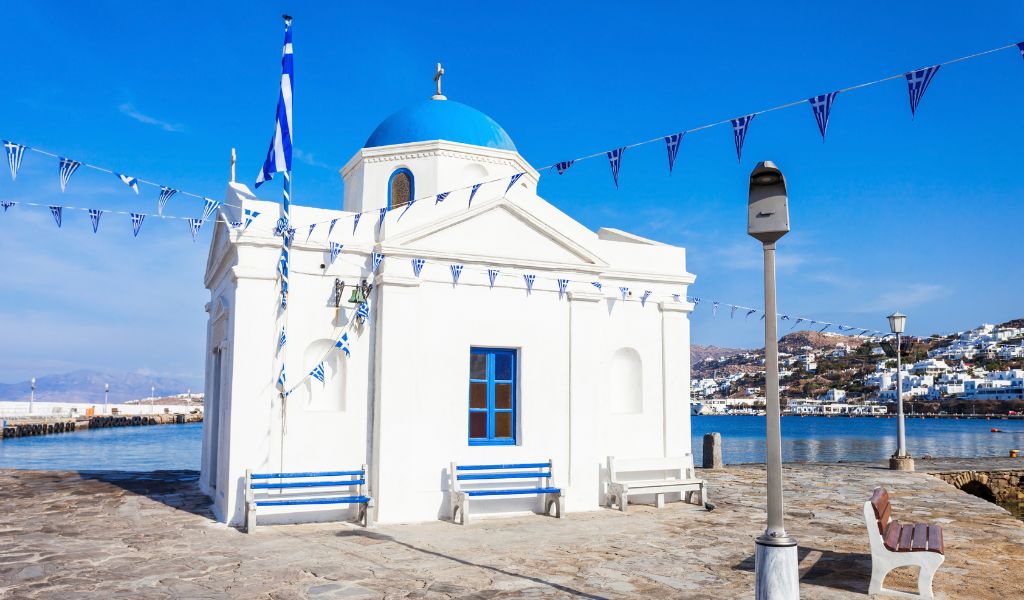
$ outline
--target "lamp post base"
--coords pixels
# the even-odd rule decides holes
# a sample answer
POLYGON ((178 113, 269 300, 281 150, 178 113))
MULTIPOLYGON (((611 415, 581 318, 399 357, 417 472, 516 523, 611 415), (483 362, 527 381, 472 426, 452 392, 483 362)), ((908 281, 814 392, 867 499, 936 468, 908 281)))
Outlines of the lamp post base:
POLYGON ((911 472, 915 471, 915 466, 914 459, 908 455, 900 456, 894 455, 889 458, 889 468, 893 470, 911 472))
POLYGON ((755 575, 756 579, 755 600, 791 600, 799 598, 798 548, 796 540, 792 538, 776 539, 761 537, 755 539, 755 575))

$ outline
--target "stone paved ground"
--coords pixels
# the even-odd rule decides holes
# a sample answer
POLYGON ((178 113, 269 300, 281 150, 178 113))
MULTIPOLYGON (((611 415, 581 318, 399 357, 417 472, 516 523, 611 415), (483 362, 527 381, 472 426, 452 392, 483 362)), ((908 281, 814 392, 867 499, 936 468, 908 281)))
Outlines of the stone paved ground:
MULTIPOLYGON (((541 516, 480 520, 465 528, 447 522, 378 527, 370 531, 340 523, 263 527, 250 536, 213 522, 191 472, 77 474, 57 472, 0 471, 0 598, 534 598, 752 598, 753 538, 763 527, 763 469, 752 465, 703 472, 711 483, 715 512, 675 503, 658 510, 648 506, 633 506, 628 516, 609 510, 570 515, 562 521, 541 516)), ((866 465, 794 465, 786 467, 787 526, 800 542, 802 598, 864 598, 871 568, 861 506, 873 487, 882 483, 890 489, 897 518, 936 521, 945 526, 947 560, 934 581, 939 598, 1024 598, 1024 525, 994 505, 959 491, 929 475, 896 473, 866 465)), ((886 585, 913 589, 912 572, 891 575, 886 585)))

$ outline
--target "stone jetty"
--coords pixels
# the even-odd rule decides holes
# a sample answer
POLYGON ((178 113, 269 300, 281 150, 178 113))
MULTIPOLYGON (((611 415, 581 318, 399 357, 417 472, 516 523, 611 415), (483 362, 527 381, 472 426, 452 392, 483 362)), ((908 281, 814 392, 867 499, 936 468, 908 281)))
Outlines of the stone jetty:
POLYGON ((4 425, 0 430, 0 438, 12 438, 72 432, 78 430, 94 428, 141 426, 202 421, 202 414, 179 414, 129 415, 101 415, 84 418, 38 418, 4 419, 4 425))

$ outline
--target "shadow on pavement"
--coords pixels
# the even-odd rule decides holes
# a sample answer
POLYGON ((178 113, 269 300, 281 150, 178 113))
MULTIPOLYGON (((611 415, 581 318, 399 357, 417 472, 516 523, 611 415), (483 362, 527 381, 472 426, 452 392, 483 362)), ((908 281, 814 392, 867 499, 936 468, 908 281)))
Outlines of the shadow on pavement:
POLYGON ((175 509, 214 519, 209 498, 200 491, 198 484, 199 472, 191 470, 159 470, 144 472, 120 471, 82 471, 76 472, 80 478, 87 481, 96 481, 112 485, 134 494, 141 495, 175 509))

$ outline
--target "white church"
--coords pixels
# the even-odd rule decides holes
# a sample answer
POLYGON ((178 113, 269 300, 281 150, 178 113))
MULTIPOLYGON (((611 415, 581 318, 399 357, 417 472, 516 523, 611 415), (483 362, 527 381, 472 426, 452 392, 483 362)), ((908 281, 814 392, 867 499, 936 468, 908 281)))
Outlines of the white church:
MULTIPOLYGON (((367 465, 366 484, 375 522, 421 522, 450 516, 450 465, 552 462, 553 483, 561 488, 567 512, 597 510, 606 502, 607 457, 679 457, 691 453, 689 285, 696 279, 686 269, 685 250, 610 228, 591 231, 536 194, 540 175, 518 152, 511 138, 496 122, 478 110, 442 96, 438 93, 395 113, 380 123, 340 172, 344 182, 343 211, 292 205, 289 220, 297 230, 291 247, 288 308, 281 313, 278 264, 283 238, 273 235, 281 204, 257 199, 247 186, 231 181, 209 251, 204 285, 209 289, 205 416, 200 484, 220 521, 237 526, 245 521, 245 472, 340 471, 367 465), (351 294, 365 279, 370 317, 358 325, 351 294), (281 363, 294 390, 284 399, 277 384, 281 363), (248 228, 226 225, 245 219, 240 210, 237 205, 260 214, 248 228), (324 382, 307 375, 324 355, 324 382), (335 348, 341 332, 347 332, 350 355, 335 348), (344 244, 341 254, 332 262, 328 242, 344 244), (469 205, 469 186, 485 181, 469 205), (287 322, 287 342, 279 347, 282 320, 287 322), (450 267, 463 265, 456 283, 450 267), (385 257, 374 271, 372 254, 385 257), (453 190, 441 203, 434 195, 453 190), (511 176, 523 174, 506 192, 511 176), (390 209, 379 224, 378 209, 390 209), (320 223, 307 239, 308 224, 320 223), (563 294, 558 279, 570 280, 563 294)), ((260 520, 352 519, 358 508, 344 505, 261 510, 260 520)), ((532 509, 537 499, 509 497, 476 502, 474 513, 510 514, 532 509)))

